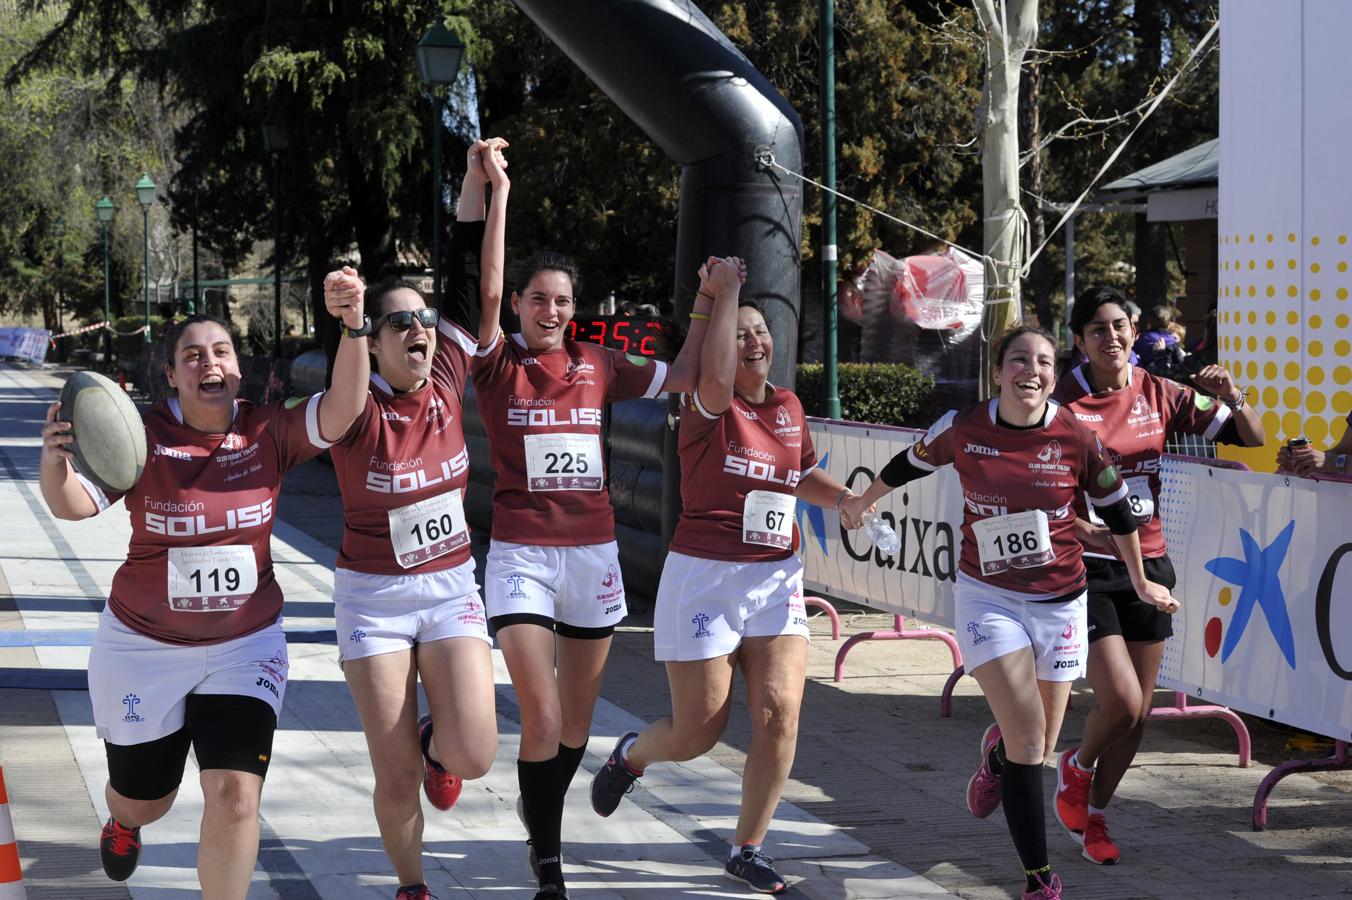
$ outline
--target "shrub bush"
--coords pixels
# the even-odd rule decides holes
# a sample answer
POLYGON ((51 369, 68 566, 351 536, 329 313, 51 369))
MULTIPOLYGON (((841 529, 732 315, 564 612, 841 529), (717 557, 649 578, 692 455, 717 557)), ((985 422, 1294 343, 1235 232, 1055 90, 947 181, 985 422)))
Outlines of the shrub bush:
MULTIPOLYGON (((864 364, 840 364, 837 370, 842 419, 867 423, 924 428, 930 425, 935 415, 932 405, 934 379, 905 364, 864 364)), ((806 364, 797 366, 797 392, 809 416, 824 416, 822 394, 823 366, 819 364, 806 364)))
MULTIPOLYGON (((112 323, 115 333, 113 339, 113 349, 117 358, 122 361, 136 360, 140 355, 145 343, 144 333, 139 332, 131 334, 144 324, 146 318, 142 315, 117 317, 112 323)), ((151 316, 152 337, 157 342, 162 335, 166 322, 162 317, 151 316)))

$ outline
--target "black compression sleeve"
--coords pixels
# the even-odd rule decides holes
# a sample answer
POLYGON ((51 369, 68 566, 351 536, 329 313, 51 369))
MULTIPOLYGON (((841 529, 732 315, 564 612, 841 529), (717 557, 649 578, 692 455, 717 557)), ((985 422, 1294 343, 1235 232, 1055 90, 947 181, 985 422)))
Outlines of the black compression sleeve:
POLYGON ((1240 435, 1237 426, 1237 421, 1236 416, 1231 416, 1223 425, 1213 440, 1217 443, 1235 446, 1244 446, 1244 440, 1240 435))
POLYGON ((448 275, 443 292, 441 313, 450 321, 462 327, 471 334, 477 335, 479 326, 480 305, 479 301, 480 257, 485 228, 485 221, 455 221, 444 267, 448 275))
POLYGON ((1107 507, 1096 507, 1095 510, 1113 535, 1126 535, 1137 531, 1137 521, 1131 510, 1129 498, 1124 497, 1119 501, 1107 507))
POLYGON ((894 456, 879 474, 879 478, 890 488, 895 488, 903 484, 930 474, 930 472, 917 466, 909 460, 909 449, 894 456))

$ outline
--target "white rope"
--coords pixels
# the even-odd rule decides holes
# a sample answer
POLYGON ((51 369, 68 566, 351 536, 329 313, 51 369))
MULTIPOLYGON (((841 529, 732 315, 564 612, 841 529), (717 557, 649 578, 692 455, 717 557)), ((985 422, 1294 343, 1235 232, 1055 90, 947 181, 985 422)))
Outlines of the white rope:
POLYGON ((1026 260, 1020 271, 1020 277, 1027 277, 1034 261, 1047 246, 1053 237, 1076 212, 1097 183, 1123 152, 1136 133, 1185 74, 1191 69, 1194 62, 1218 31, 1220 21, 1215 21, 1184 63, 1151 103, 1131 130, 1093 177, 1079 196, 1063 214, 1054 227, 1048 231, 1042 243, 1026 260))
POLYGON ((756 152, 756 162, 764 166, 774 168, 841 199, 856 205, 906 228, 914 231, 975 258, 983 260, 988 259, 985 255, 968 249, 941 237, 915 224, 908 222, 869 204, 827 186, 778 163, 770 150, 762 148, 756 152))

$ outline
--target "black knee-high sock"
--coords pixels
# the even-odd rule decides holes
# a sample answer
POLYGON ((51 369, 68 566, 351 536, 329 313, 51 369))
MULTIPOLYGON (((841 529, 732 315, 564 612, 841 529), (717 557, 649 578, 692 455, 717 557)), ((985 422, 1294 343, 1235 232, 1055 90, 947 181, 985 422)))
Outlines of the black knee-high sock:
POLYGON ((563 793, 560 789, 560 759, 558 755, 541 763, 518 760, 518 777, 526 822, 540 867, 540 884, 564 885, 561 863, 561 822, 563 807, 563 793))
POLYGON ((559 749, 561 794, 565 796, 586 752, 586 746, 573 748, 560 742, 559 749))
POLYGON ((1044 876, 1049 872, 1046 839, 1043 788, 1043 766, 1016 763, 1006 759, 1003 763, 1001 782, 1002 804, 1010 833, 1026 874, 1035 872, 1044 876))

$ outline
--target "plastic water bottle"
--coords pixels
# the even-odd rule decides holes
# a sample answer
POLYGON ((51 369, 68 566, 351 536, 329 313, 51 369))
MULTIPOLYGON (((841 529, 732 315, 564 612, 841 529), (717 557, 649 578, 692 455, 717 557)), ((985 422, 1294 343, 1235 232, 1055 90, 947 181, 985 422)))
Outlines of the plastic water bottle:
POLYGON ((863 529, 870 539, 877 550, 886 555, 893 555, 900 549, 900 539, 894 530, 881 518, 870 512, 865 512, 863 522, 863 529))

